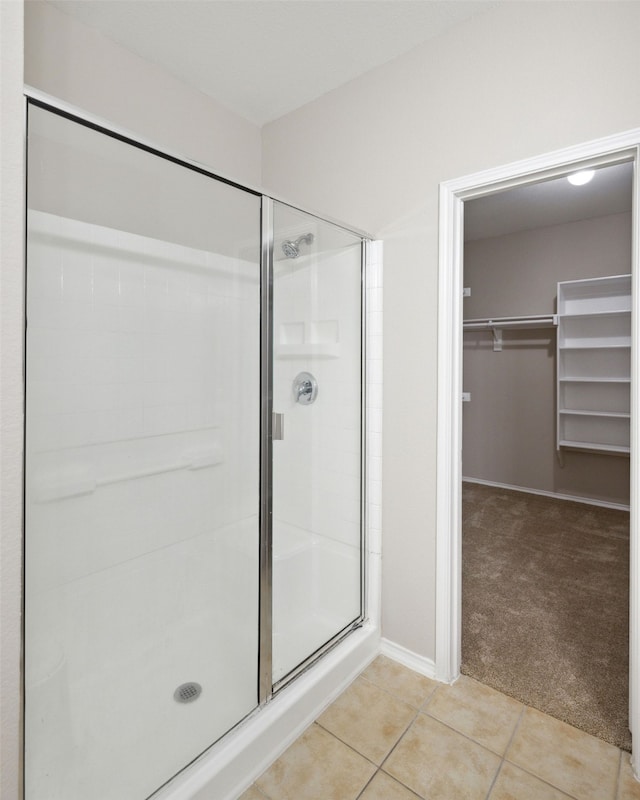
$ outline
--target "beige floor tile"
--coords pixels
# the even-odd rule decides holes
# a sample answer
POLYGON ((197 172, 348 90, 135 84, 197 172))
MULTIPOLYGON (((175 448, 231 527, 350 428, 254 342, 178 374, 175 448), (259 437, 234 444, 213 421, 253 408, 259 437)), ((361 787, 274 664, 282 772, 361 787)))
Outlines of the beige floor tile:
POLYGON ((385 773, 381 771, 379 771, 358 800, 419 800, 418 795, 408 789, 385 773))
POLYGON ((354 800, 375 772, 375 766, 316 724, 312 724, 288 749, 255 783, 258 788, 266 793, 271 800, 329 800, 335 798, 341 800, 354 800))
POLYGON ((500 757, 430 717, 420 714, 383 765, 384 770, 415 792, 430 800, 449 800, 460 798, 466 800, 484 800, 500 764, 500 757))
POLYGON ((461 676, 452 686, 439 686, 425 709, 425 712, 461 732, 500 755, 504 754, 524 707, 521 703, 466 676, 461 676))
POLYGON ((507 759, 580 800, 613 800, 618 770, 619 750, 613 746, 533 709, 527 708, 522 717, 511 745, 506 754, 507 759))
POLYGON ((318 723, 370 760, 379 765, 385 758, 407 728, 415 716, 416 710, 363 678, 357 678, 318 719, 318 723))
POLYGON ((239 800, 268 800, 265 794, 258 790, 255 786, 251 786, 247 791, 240 796, 239 800))
POLYGON ((504 762, 497 780, 488 800, 571 800, 570 796, 551 786, 508 762, 504 762))
POLYGON ((405 702, 417 708, 421 706, 424 702, 440 684, 384 656, 378 656, 361 675, 363 677, 389 692, 405 702))
POLYGON ((618 792, 616 800, 640 800, 640 782, 636 780, 633 774, 628 753, 623 752, 621 761, 620 770, 618 792))

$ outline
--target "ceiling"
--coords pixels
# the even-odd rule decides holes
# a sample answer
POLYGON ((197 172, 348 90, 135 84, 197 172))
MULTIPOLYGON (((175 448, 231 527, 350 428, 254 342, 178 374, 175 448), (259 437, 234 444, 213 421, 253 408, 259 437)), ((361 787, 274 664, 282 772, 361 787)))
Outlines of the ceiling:
POLYGON ((52 5, 147 60, 154 63, 259 126, 293 110, 442 33, 452 26, 499 4, 477 0, 263 0, 79 0, 48 0, 52 5))
POLYGON ((564 177, 504 191, 465 203, 465 242, 504 235, 511 233, 631 211, 632 195, 633 163, 628 162, 596 170, 591 182, 583 186, 573 186, 564 177))

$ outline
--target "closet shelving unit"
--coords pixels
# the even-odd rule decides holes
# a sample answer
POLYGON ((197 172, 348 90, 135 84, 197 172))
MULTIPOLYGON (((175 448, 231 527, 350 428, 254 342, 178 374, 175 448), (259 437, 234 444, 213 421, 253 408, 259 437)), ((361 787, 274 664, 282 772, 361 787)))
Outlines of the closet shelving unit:
POLYGON ((557 392, 557 449, 567 448, 621 455, 630 453, 630 366, 631 344, 631 275, 615 276, 558 283, 557 392))

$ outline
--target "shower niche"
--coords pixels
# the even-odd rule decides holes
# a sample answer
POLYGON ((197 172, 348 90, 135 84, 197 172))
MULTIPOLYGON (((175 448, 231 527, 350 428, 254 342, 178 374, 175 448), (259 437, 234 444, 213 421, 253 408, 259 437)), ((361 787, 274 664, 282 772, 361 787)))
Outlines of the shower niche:
POLYGON ((140 800, 148 798, 364 621, 364 546, 363 235, 209 174, 205 168, 163 154, 42 102, 28 103, 28 149, 25 530, 25 800, 140 800), (319 388, 315 403, 296 403, 291 382, 301 372, 312 373, 319 388), (273 441, 272 414, 284 415, 284 436, 273 441))
POLYGON ((279 335, 276 347, 276 358, 340 358, 339 320, 307 321, 301 321, 282 323, 279 327, 279 335))

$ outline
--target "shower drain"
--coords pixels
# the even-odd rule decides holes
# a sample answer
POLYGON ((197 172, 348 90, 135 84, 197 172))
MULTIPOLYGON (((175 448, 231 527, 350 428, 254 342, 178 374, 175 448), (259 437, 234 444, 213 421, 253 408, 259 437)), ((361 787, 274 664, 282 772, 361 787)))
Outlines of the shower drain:
POLYGON ((195 701, 199 697, 202 692, 202 688, 201 685, 195 682, 187 682, 177 687, 174 693, 174 698, 177 702, 184 703, 189 703, 195 701))

